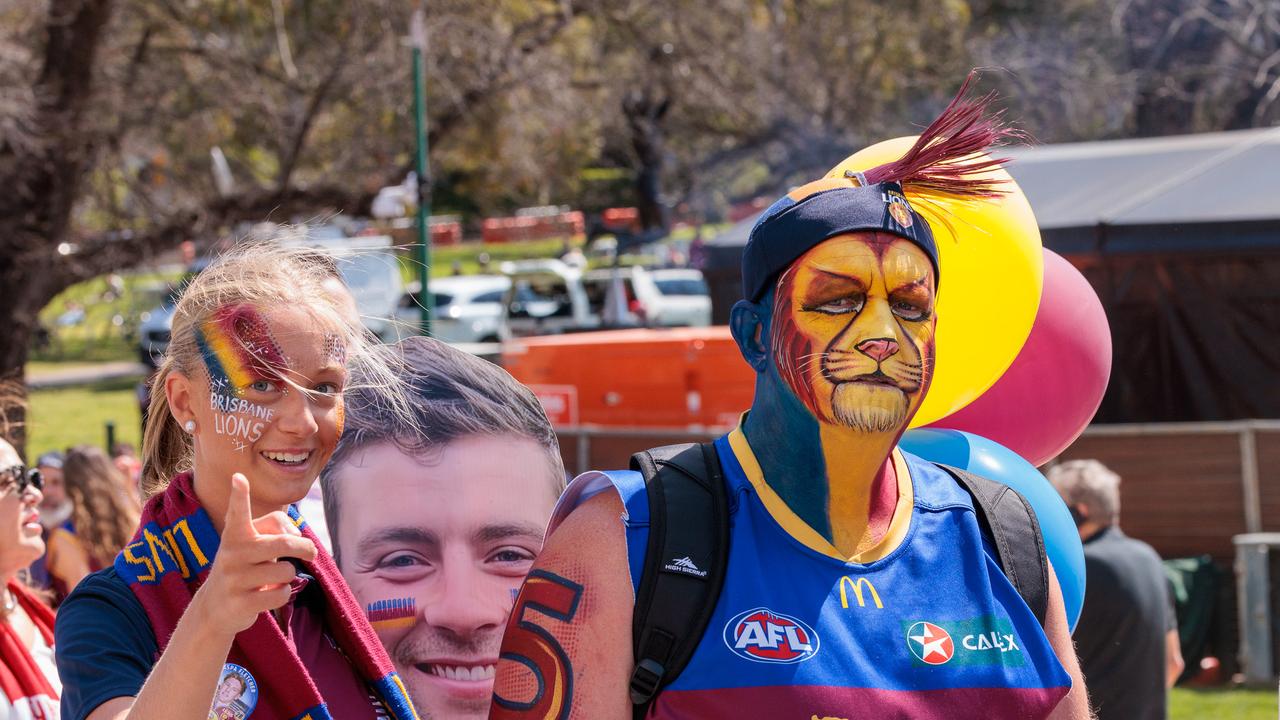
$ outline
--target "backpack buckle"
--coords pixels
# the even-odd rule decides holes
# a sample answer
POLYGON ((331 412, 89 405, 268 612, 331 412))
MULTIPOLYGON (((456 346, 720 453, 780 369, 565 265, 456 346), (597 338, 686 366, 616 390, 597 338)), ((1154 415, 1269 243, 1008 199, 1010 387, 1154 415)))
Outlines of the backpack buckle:
POLYGON ((663 666, 654 660, 647 658, 638 663, 632 675, 630 685, 630 700, 635 705, 642 705, 650 701, 656 694, 665 672, 663 666))

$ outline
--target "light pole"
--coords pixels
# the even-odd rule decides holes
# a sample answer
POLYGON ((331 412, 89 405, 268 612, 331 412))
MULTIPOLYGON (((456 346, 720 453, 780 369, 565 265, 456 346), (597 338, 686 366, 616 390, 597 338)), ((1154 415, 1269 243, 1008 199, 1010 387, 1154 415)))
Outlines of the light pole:
POLYGON ((429 220, 431 209, 431 181, 429 171, 427 126, 425 103, 424 61, 427 42, 424 11, 420 4, 412 15, 410 33, 413 60, 412 64, 416 145, 417 191, 417 210, 416 215, 417 237, 417 262, 420 287, 420 332, 424 335, 430 335, 434 303, 433 296, 429 290, 430 244, 429 220))

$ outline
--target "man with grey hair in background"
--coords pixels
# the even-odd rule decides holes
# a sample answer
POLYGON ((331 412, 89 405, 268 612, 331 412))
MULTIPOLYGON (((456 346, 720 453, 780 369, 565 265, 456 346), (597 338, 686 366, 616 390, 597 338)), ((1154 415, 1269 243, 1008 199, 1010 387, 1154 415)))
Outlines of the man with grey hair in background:
POLYGON ((1167 692, 1184 668, 1170 590, 1159 555, 1149 545, 1125 535, 1119 527, 1120 477, 1097 460, 1071 460, 1052 467, 1047 476, 1069 508, 1083 543, 1086 563, 1086 590, 1081 614, 1073 636, 1093 707, 1099 720, 1164 720, 1167 716, 1167 692))
POLYGON ((432 339, 413 336, 387 349, 398 356, 402 388, 365 386, 355 377, 346 392, 346 425, 337 449, 321 477, 325 514, 336 562, 386 649, 417 708, 424 718, 487 718, 502 634, 515 596, 539 552, 553 506, 566 484, 556 436, 534 394, 497 366, 432 339), (409 392, 412 416, 396 414, 387 399, 390 392, 409 392))

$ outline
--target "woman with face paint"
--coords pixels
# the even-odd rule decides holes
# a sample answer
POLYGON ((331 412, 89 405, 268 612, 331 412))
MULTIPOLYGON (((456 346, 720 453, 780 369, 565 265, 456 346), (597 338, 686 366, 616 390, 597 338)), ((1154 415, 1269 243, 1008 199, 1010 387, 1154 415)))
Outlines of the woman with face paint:
POLYGON ((333 563, 293 505, 305 495, 333 451, 342 430, 348 366, 360 365, 362 377, 397 385, 350 310, 328 287, 335 275, 333 260, 312 250, 251 245, 222 257, 188 285, 175 309, 168 353, 155 378, 143 451, 143 489, 149 497, 135 534, 109 567, 87 576, 62 606, 57 628, 58 664, 63 680, 63 718, 199 720, 233 714, 258 720, 417 718, 384 650, 333 563))

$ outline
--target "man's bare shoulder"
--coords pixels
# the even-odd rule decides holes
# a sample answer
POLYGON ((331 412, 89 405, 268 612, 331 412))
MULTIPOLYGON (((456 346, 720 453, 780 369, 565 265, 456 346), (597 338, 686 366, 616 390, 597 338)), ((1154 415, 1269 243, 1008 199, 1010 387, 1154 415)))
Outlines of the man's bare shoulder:
POLYGON ((573 508, 555 528, 548 540, 548 548, 557 536, 566 537, 573 534, 580 539, 590 536, 595 536, 602 540, 618 543, 621 548, 625 549, 625 538, 624 527, 621 520, 625 510, 619 493, 611 488, 596 493, 573 508))
POLYGON ((634 601, 628 566, 625 534, 621 518, 624 507, 616 492, 602 492, 573 509, 550 535, 515 603, 503 641, 496 677, 492 718, 562 717, 620 719, 631 717, 626 685, 632 669, 631 623, 634 601))

